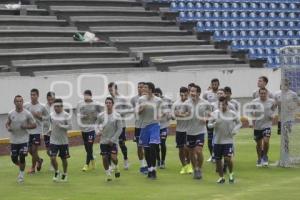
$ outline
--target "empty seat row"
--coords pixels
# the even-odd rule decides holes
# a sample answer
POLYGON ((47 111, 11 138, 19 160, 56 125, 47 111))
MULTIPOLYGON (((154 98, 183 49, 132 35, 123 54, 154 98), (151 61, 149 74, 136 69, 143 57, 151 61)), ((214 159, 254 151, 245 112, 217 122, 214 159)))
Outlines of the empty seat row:
POLYGON ((232 51, 245 50, 251 48, 259 48, 266 47, 271 48, 287 46, 295 46, 300 45, 300 40, 298 39, 264 39, 266 40, 261 39, 257 39, 255 40, 236 40, 232 41, 231 45, 231 49, 232 51))
POLYGON ((220 19, 218 20, 225 19, 275 19, 290 19, 294 20, 300 18, 300 11, 290 12, 264 12, 238 11, 223 11, 225 12, 219 11, 204 11, 202 12, 198 11, 192 12, 194 11, 182 11, 180 12, 179 13, 179 20, 195 20, 193 21, 208 19, 220 19))
POLYGON ((300 8, 300 4, 296 3, 269 3, 247 2, 191 2, 187 1, 177 2, 173 1, 170 6, 172 10, 293 10, 298 9, 300 8))
POLYGON ((280 53, 280 48, 249 48, 249 56, 248 54, 249 59, 259 59, 266 58, 270 56, 278 56, 280 53))

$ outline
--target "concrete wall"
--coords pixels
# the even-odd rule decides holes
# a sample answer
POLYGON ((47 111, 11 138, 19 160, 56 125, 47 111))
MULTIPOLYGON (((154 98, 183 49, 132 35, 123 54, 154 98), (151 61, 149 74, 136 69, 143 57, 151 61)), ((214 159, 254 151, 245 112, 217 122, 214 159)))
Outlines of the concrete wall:
POLYGON ((211 78, 219 78, 221 83, 221 87, 227 86, 231 86, 233 93, 233 97, 240 98, 246 98, 251 96, 252 92, 256 88, 257 77, 264 75, 268 77, 270 81, 268 86, 271 91, 275 91, 279 89, 280 79, 280 71, 274 71, 267 69, 259 69, 243 68, 226 71, 222 70, 209 70, 193 72, 167 72, 125 73, 120 74, 116 73, 110 74, 93 74, 82 76, 78 74, 70 75, 62 75, 39 77, 1 77, 0 82, 1 101, 0 106, 0 138, 7 137, 7 133, 3 125, 7 113, 14 108, 13 99, 16 94, 20 94, 25 98, 25 102, 30 100, 29 91, 33 88, 38 88, 40 91, 40 102, 44 103, 46 99, 45 95, 51 88, 56 92, 57 96, 65 96, 64 100, 66 106, 75 107, 80 98, 79 94, 86 89, 91 89, 95 95, 99 96, 98 100, 101 101, 109 94, 106 88, 107 83, 113 81, 119 82, 119 90, 122 95, 136 94, 136 83, 140 81, 152 81, 163 90, 166 96, 176 99, 179 87, 184 86, 191 82, 195 82, 201 86, 203 91, 209 86, 211 78), (133 88, 131 90, 131 84, 133 88), (124 83, 129 82, 130 84, 124 83))

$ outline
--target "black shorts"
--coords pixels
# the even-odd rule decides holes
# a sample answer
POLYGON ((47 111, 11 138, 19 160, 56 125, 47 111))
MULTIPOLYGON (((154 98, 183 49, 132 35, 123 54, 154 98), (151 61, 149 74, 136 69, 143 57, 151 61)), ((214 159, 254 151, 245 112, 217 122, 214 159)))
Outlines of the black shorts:
POLYGON ((187 147, 190 148, 196 148, 194 147, 199 146, 203 147, 205 140, 205 134, 200 134, 196 135, 187 135, 187 147))
POLYGON ((118 153, 118 148, 117 144, 113 144, 111 147, 109 144, 100 144, 100 151, 101 153, 99 154, 103 155, 107 155, 116 154, 118 153))
POLYGON ((49 135, 45 135, 43 136, 45 147, 48 148, 50 147, 50 136, 49 135))
POLYGON ((61 145, 51 144, 50 145, 50 156, 55 157, 58 155, 61 159, 65 159, 70 158, 69 149, 69 148, 68 144, 61 145))
POLYGON ((182 132, 176 131, 176 147, 179 148, 184 148, 182 147, 186 146, 187 142, 187 137, 186 132, 182 132))
POLYGON ((91 131, 89 132, 82 132, 82 138, 85 144, 86 143, 94 143, 96 133, 95 135, 95 131, 91 131))
POLYGON ((119 142, 125 142, 126 140, 126 127, 123 127, 122 130, 122 132, 120 136, 119 137, 119 142))
POLYGON ((11 156, 15 157, 20 156, 27 156, 28 154, 28 143, 23 143, 19 144, 11 144, 11 156))
POLYGON ((137 143, 138 144, 139 144, 139 140, 140 136, 141 128, 135 128, 135 131, 133 141, 137 143))
POLYGON ((30 134, 29 137, 29 143, 28 144, 30 148, 32 145, 38 145, 38 147, 41 143, 41 138, 40 134, 30 134))
POLYGON ((216 160, 220 160, 224 157, 231 157, 233 154, 233 144, 214 144, 214 157, 216 160))
POLYGON ((168 132, 168 128, 162 128, 164 129, 160 129, 160 136, 161 140, 166 140, 167 138, 168 132))
POLYGON ((265 137, 271 137, 271 128, 266 128, 262 130, 254 130, 254 140, 257 141, 263 139, 265 137))

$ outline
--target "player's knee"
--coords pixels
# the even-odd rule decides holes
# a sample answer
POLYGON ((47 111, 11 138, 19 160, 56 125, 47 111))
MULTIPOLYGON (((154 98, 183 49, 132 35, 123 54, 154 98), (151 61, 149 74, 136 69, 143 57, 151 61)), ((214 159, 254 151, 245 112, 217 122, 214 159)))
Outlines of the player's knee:
POLYGON ((20 164, 25 164, 25 156, 24 155, 20 155, 20 164))

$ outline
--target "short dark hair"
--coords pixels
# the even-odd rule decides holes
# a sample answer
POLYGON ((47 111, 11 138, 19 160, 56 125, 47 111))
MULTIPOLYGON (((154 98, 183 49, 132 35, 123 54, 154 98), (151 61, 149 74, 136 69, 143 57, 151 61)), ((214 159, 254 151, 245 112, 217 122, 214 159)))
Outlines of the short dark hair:
POLYGON ((267 88, 260 88, 259 90, 259 94, 262 90, 264 90, 268 92, 267 88))
POLYGON ((188 92, 188 88, 184 87, 181 87, 179 91, 181 93, 187 93, 188 92))
POLYGON ((228 102, 226 98, 222 96, 222 97, 219 98, 219 102, 226 102, 224 103, 228 104, 228 102))
POLYGON ((190 87, 195 88, 196 88, 197 92, 197 93, 201 93, 201 89, 200 86, 196 85, 194 85, 190 87))
POLYGON ((138 85, 142 85, 140 84, 144 85, 146 83, 144 82, 138 82, 138 85))
POLYGON ((55 104, 59 104, 63 105, 63 100, 60 98, 58 98, 54 100, 54 106, 55 104))
POLYGON ((30 93, 36 93, 39 97, 39 90, 35 88, 34 88, 32 89, 31 89, 30 93))
POLYGON ((157 94, 163 95, 163 93, 161 89, 159 88, 155 88, 155 92, 153 93, 159 93, 157 94))
POLYGON ((14 102, 16 99, 17 98, 24 98, 20 95, 16 95, 14 98, 14 102))
POLYGON ((189 82, 188 87, 192 87, 196 84, 194 83, 190 83, 189 82))
POLYGON ((149 86, 148 87, 152 92, 153 94, 155 91, 155 87, 154 83, 150 82, 146 82, 145 85, 149 86))
POLYGON ((113 82, 110 82, 108 85, 109 89, 110 88, 114 87, 114 89, 117 89, 117 85, 113 82))
POLYGON ((55 93, 51 91, 49 91, 46 96, 47 97, 55 97, 55 93))
POLYGON ((231 94, 232 92, 230 87, 226 86, 225 88, 224 86, 224 92, 227 92, 231 94))
POLYGON ((268 81, 268 78, 265 76, 260 76, 259 79, 262 79, 267 85, 268 81))
POLYGON ((225 92, 225 89, 223 88, 218 88, 218 91, 222 91, 225 92))
POLYGON ((211 83, 217 82, 219 85, 220 83, 219 79, 215 78, 211 80, 211 83))
POLYGON ((85 90, 84 93, 84 95, 87 95, 92 96, 92 94, 91 90, 85 90))
POLYGON ((105 103, 107 101, 111 101, 113 105, 114 103, 114 99, 112 97, 108 97, 105 99, 105 103))

